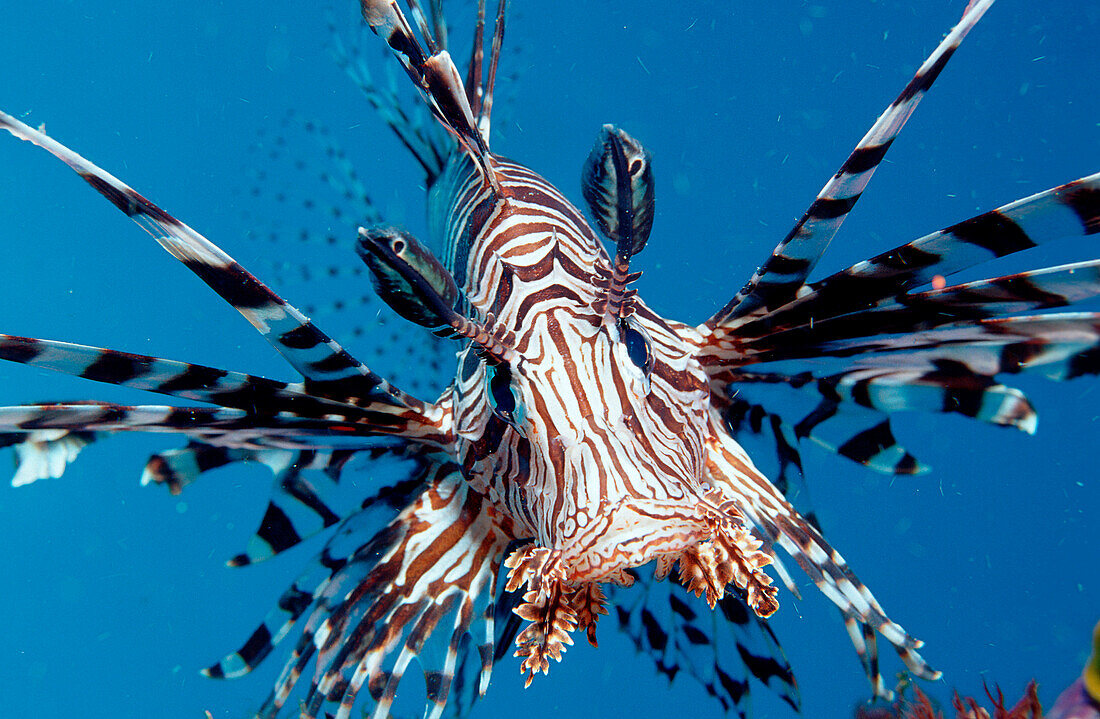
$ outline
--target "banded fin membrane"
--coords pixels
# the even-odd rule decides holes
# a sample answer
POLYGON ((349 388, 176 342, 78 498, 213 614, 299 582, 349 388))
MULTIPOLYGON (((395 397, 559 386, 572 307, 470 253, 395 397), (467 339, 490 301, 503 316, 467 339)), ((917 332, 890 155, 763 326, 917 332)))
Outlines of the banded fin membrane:
MULTIPOLYGON (((272 692, 257 716, 275 717, 312 661, 316 664, 302 702, 301 717, 333 716, 346 719, 364 688, 375 704, 373 717, 386 717, 407 666, 415 657, 424 669, 428 692, 426 712, 430 717, 442 716, 458 671, 478 675, 478 694, 486 690, 494 656, 496 573, 509 539, 494 523, 493 513, 481 510, 481 499, 467 488, 453 465, 436 465, 426 470, 422 493, 380 531, 358 529, 360 514, 351 515, 325 547, 332 573, 311 591, 309 602, 298 601, 292 610, 275 610, 241 649, 207 670, 212 675, 239 673, 267 651, 255 649, 272 637, 286 637, 285 625, 306 615, 303 631, 272 692), (466 655, 471 652, 481 660, 471 664, 466 655)), ((297 582, 289 591, 295 598, 304 595, 297 582)))
POLYGON ((752 680, 758 681, 797 711, 802 703, 792 670, 774 633, 766 621, 759 618, 734 593, 726 594, 712 612, 677 583, 653 579, 650 566, 634 571, 635 583, 630 588, 608 587, 620 627, 630 638, 638 652, 650 656, 657 672, 672 683, 681 675, 691 677, 718 703, 723 711, 744 718, 751 716, 752 680))

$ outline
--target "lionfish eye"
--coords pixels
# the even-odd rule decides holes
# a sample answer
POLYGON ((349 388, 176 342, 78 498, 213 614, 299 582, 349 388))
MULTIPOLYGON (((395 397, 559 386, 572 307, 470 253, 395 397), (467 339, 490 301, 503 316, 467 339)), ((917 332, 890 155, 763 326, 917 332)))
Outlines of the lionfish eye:
POLYGON ((488 399, 493 412, 500 418, 510 424, 514 425, 518 422, 520 404, 516 393, 512 386, 512 376, 510 367, 505 363, 489 363, 487 367, 488 399))
POLYGON ((629 358, 634 365, 642 371, 644 377, 648 379, 653 363, 653 358, 649 339, 636 322, 628 318, 619 320, 618 325, 621 340, 624 344, 629 358))

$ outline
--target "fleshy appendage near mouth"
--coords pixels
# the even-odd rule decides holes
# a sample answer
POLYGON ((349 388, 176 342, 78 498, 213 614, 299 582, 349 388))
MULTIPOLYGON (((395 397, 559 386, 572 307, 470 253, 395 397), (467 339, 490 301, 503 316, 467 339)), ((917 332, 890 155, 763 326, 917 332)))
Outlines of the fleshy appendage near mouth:
MULTIPOLYGON (((760 617, 769 617, 778 609, 777 589, 763 569, 772 561, 745 523, 743 515, 729 502, 722 502, 721 494, 714 489, 695 505, 693 516, 682 521, 682 528, 670 533, 666 523, 662 537, 650 537, 646 549, 632 565, 628 558, 639 551, 615 552, 609 563, 600 563, 594 547, 570 551, 531 544, 516 549, 503 563, 509 570, 506 591, 513 591, 525 586, 523 602, 513 611, 529 623, 517 637, 515 656, 524 658, 520 667, 529 686, 536 672, 548 673, 550 657, 559 662, 568 645, 574 644, 570 634, 578 630, 585 631, 591 644, 596 647, 595 629, 599 616, 607 613, 601 581, 629 587, 635 579, 627 570, 654 561, 656 578, 665 579, 678 561, 680 582, 697 596, 703 596, 712 609, 723 598, 731 582, 740 590, 747 605, 760 617)), ((643 516, 627 504, 609 515, 610 527, 620 529, 627 515, 643 516)), ((622 537, 617 531, 607 536, 622 537)))

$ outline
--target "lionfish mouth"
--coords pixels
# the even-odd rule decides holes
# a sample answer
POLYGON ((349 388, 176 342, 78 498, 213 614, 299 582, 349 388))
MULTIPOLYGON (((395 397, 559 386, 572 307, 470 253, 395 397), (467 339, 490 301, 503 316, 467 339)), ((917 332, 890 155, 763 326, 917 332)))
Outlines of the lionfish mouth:
POLYGON ((697 508, 699 501, 677 502, 633 499, 614 504, 604 513, 579 525, 576 535, 563 546, 562 554, 567 580, 574 583, 607 581, 620 583, 621 575, 627 570, 643 566, 661 557, 674 556, 710 539, 710 533, 697 508))

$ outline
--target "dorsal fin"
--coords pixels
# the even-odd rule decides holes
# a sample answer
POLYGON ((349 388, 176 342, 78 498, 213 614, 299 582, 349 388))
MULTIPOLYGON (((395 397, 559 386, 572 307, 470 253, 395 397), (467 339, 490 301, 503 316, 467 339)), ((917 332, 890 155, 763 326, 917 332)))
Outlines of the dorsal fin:
POLYGON ((425 50, 415 36, 408 21, 394 0, 360 0, 363 18, 374 32, 385 39, 416 85, 425 95, 435 115, 466 149, 478 164, 487 182, 499 193, 499 182, 491 166, 488 145, 479 130, 460 74, 447 50, 439 48, 420 12, 415 13, 429 50, 425 50))
POLYGON ((491 115, 495 82, 503 41, 507 0, 499 0, 497 15, 495 23, 487 78, 485 82, 480 109, 478 115, 478 128, 487 143, 488 142, 491 124, 491 115))
POLYGON ((467 99, 475 116, 480 114, 482 102, 483 89, 481 81, 483 70, 484 48, 485 0, 479 0, 478 5, 470 60, 467 70, 466 85, 467 99))
POLYGON ((470 60, 466 80, 466 90, 469 103, 476 118, 477 129, 485 142, 489 143, 494 88, 504 35, 507 0, 498 0, 498 4, 490 54, 487 78, 484 74, 484 34, 486 7, 486 0, 479 0, 470 60))

